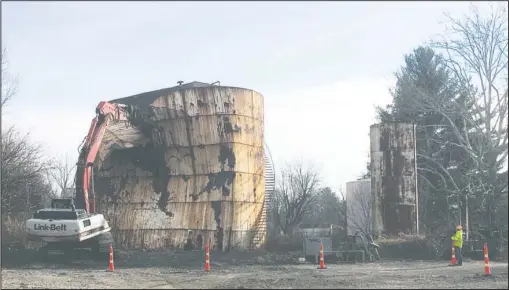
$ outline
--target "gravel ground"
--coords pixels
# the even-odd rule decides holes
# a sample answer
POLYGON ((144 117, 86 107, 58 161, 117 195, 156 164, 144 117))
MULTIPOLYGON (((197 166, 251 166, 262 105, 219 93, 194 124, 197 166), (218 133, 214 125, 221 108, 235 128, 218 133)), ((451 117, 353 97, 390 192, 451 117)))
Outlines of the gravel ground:
POLYGON ((508 263, 491 263, 493 276, 483 277, 483 263, 479 261, 465 262, 462 267, 448 267, 447 262, 401 261, 386 261, 382 263, 336 264, 329 263, 326 270, 318 270, 316 265, 296 263, 296 254, 283 254, 237 253, 233 254, 211 253, 211 271, 207 273, 203 271, 203 252, 168 253, 154 252, 118 252, 115 259, 115 272, 106 272, 108 261, 98 261, 80 260, 65 264, 53 262, 25 264, 2 270, 2 288, 69 288, 115 288, 176 289, 181 288, 208 289, 291 288, 327 288, 331 289, 346 288, 449 288, 453 289, 466 288, 479 288, 508 289, 508 263))

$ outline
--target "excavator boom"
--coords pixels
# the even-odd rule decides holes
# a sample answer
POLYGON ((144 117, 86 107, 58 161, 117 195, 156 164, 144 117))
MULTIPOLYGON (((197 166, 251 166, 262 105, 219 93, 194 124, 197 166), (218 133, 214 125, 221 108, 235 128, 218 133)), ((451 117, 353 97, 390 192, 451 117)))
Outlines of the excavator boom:
POLYGON ((83 141, 83 145, 79 150, 79 156, 75 178, 76 194, 73 205, 73 199, 52 199, 51 208, 39 209, 33 217, 26 221, 27 240, 45 244, 37 250, 43 258, 53 251, 60 251, 65 253, 71 253, 78 248, 88 248, 99 257, 108 253, 113 246, 114 240, 109 224, 104 215, 96 212, 94 187, 93 164, 99 151, 105 133, 110 122, 125 121, 131 122, 136 115, 135 107, 105 102, 100 102, 96 108, 96 115, 92 122, 88 133, 83 141))
POLYGON ((126 106, 101 101, 96 108, 96 116, 92 121, 88 134, 85 138, 84 143, 80 150, 75 180, 76 188, 76 199, 75 203, 76 208, 84 209, 90 213, 95 213, 95 196, 93 182, 93 164, 97 155, 108 124, 112 121, 128 121, 129 111, 126 106))

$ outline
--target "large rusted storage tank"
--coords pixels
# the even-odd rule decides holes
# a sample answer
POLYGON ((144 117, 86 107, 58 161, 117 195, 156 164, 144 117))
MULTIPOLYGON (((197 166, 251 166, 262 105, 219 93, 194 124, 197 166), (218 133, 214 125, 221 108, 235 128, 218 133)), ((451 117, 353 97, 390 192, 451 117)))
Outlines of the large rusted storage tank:
POLYGON ((415 125, 410 123, 391 122, 372 125, 370 129, 371 179, 371 188, 373 199, 373 226, 374 236, 383 233, 391 235, 400 233, 411 234, 418 234, 418 204, 416 166, 416 148, 415 125))
POLYGON ((265 194, 264 173, 264 116, 262 95, 252 90, 194 82, 187 84, 115 100, 110 102, 137 106, 140 110, 130 124, 115 124, 108 129, 95 165, 95 189, 98 200, 97 211, 106 215, 112 226, 116 242, 128 248, 183 248, 186 243, 191 244, 196 248, 203 248, 208 240, 212 243, 210 247, 222 250, 233 248, 244 249, 262 244, 264 240, 259 233, 265 233, 266 221, 259 222, 262 217, 265 194))

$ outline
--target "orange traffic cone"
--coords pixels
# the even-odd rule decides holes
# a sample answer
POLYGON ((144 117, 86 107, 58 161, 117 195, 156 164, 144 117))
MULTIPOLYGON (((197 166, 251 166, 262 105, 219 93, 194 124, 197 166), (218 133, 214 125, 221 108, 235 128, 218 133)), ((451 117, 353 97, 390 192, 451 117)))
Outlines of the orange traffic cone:
POLYGON ((207 243, 205 247, 205 271, 208 272, 210 271, 210 259, 209 244, 207 243))
POLYGON ((109 250, 109 264, 108 271, 113 272, 114 270, 113 252, 113 249, 111 244, 110 243, 109 250))
POLYGON ((453 266, 457 264, 455 253, 454 243, 453 241, 452 248, 452 253, 451 262, 451 266, 453 266))
POLYGON ((484 276, 490 276, 491 274, 491 270, 489 264, 488 250, 488 246, 486 242, 484 245, 484 276))
POLYGON ((324 243, 320 242, 320 252, 319 254, 320 260, 318 269, 326 269, 324 261, 324 257, 323 244, 324 243))

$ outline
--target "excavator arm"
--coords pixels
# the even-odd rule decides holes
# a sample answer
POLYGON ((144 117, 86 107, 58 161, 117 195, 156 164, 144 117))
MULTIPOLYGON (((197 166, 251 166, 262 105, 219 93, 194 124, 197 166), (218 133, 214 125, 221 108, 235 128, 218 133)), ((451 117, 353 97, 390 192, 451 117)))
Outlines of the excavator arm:
POLYGON ((90 213, 95 213, 95 199, 93 171, 93 164, 97 155, 107 127, 110 122, 127 121, 132 110, 131 107, 123 105, 110 103, 104 101, 99 103, 96 109, 96 116, 92 121, 89 131, 80 150, 75 180, 76 188, 76 193, 75 204, 76 208, 81 208, 90 213))

